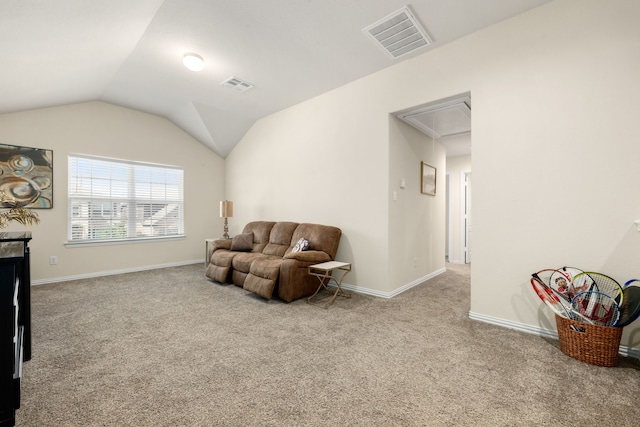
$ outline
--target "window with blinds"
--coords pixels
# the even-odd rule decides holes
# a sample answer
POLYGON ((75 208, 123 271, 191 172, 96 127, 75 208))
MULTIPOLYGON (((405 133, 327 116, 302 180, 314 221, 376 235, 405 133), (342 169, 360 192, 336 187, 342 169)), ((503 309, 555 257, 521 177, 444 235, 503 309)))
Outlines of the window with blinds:
POLYGON ((69 155, 69 184, 68 191, 69 209, 68 242, 73 243, 151 239, 158 239, 172 237, 180 237, 184 234, 183 169, 177 167, 156 165, 78 155, 69 155))

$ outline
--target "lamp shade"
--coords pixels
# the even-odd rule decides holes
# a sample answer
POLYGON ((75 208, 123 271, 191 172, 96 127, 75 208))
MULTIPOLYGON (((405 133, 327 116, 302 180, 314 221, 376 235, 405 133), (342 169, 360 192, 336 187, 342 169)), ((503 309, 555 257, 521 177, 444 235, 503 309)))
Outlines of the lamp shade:
POLYGON ((233 201, 224 200, 220 202, 220 217, 222 218, 226 218, 233 217, 233 201))

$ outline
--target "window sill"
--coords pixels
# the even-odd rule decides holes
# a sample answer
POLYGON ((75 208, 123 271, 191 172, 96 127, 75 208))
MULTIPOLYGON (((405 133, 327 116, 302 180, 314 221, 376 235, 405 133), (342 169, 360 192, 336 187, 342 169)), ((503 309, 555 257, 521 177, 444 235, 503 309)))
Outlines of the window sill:
POLYGON ((131 244, 162 242, 183 240, 187 237, 184 235, 177 235, 175 236, 162 237, 140 238, 123 239, 101 240, 68 241, 64 243, 64 246, 68 248, 90 247, 97 246, 122 245, 131 244))

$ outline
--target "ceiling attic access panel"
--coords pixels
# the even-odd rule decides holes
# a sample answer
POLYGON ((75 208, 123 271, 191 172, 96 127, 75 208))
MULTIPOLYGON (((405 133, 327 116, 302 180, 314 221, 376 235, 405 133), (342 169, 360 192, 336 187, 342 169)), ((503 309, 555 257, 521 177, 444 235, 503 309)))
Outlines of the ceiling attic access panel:
POLYGON ((471 132, 471 100, 470 95, 466 94, 411 108, 397 113, 397 117, 436 140, 443 138, 463 135, 471 132))

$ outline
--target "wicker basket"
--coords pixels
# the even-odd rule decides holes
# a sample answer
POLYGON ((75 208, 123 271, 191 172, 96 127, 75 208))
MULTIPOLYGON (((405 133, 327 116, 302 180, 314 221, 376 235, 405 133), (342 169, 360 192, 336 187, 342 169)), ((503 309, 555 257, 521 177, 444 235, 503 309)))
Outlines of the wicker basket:
POLYGON ((556 322, 559 340, 560 350, 567 355, 580 361, 599 366, 616 366, 618 363, 618 354, 623 328, 610 327, 594 325, 572 320, 556 315, 556 322))

